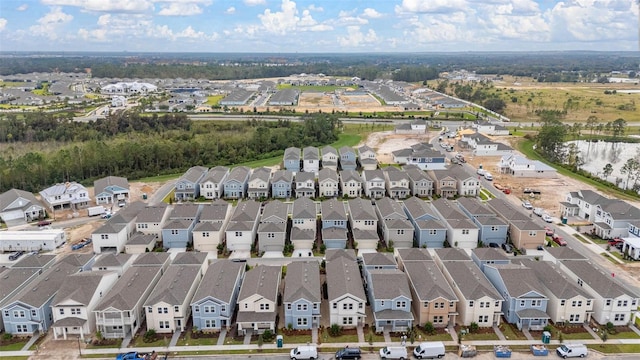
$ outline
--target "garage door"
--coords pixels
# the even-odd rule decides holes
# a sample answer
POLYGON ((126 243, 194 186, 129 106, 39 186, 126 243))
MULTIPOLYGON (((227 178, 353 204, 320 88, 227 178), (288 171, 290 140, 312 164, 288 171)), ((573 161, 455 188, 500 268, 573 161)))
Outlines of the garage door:
POLYGON ((5 222, 18 219, 24 219, 24 215, 22 211, 20 210, 16 210, 12 211, 9 211, 1 213, 0 212, 0 216, 4 222, 5 222))

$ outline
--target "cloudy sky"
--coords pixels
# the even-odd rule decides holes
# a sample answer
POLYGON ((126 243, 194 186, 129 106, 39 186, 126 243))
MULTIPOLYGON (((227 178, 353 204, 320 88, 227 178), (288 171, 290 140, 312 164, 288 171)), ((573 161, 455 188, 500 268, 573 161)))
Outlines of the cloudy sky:
POLYGON ((584 50, 638 51, 638 0, 324 0, 0 0, 0 51, 109 51, 194 52, 379 52, 584 50))

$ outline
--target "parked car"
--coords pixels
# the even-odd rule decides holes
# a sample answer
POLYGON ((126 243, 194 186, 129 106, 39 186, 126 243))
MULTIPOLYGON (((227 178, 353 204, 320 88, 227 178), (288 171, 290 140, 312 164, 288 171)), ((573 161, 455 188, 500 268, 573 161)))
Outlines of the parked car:
POLYGON ((551 236, 556 232, 551 228, 547 227, 543 228, 545 229, 545 235, 547 236, 551 236))
POLYGON ((336 360, 349 359, 359 359, 362 357, 361 350, 358 348, 345 347, 345 348, 338 350, 335 354, 335 356, 336 360))
POLYGON ((47 220, 42 220, 43 221, 40 221, 36 224, 40 227, 43 227, 48 226, 52 224, 52 222, 47 220))
POLYGON ((532 204, 527 200, 526 200, 522 202, 522 206, 526 209, 528 210, 532 210, 533 208, 532 204))
POLYGON ((406 347, 402 346, 388 346, 379 350, 379 354, 382 359, 390 359, 388 360, 395 359, 404 360, 408 358, 408 353, 406 347))
POLYGON ((493 179, 492 174, 489 172, 485 172, 484 174, 484 178, 488 181, 492 181, 493 179))
POLYGON ((112 217, 112 214, 109 212, 102 214, 101 217, 103 219, 108 219, 112 217))
POLYGON ((536 189, 529 188, 525 188, 523 191, 523 193, 526 193, 538 195, 542 192, 536 189))
POLYGON ((543 222, 544 221, 548 223, 552 223, 553 222, 553 218, 548 214, 545 213, 545 214, 542 215, 543 222))
POLYGON ((552 236, 552 240, 557 244, 560 246, 567 246, 567 242, 560 236, 556 234, 553 234, 552 236))
POLYGON ((545 210, 541 209, 543 208, 537 207, 533 209, 533 213, 538 216, 541 217, 543 215, 543 211, 545 210))
POLYGON ((483 176, 484 176, 485 172, 485 170, 481 168, 477 169, 477 174, 483 176))
POLYGON ((462 165, 462 164, 458 159, 454 158, 452 158, 451 161, 452 164, 455 164, 462 165))
POLYGON ((72 245, 72 250, 78 250, 82 248, 86 245, 84 242, 82 242, 72 245))
POLYGON ((21 257, 26 252, 22 251, 18 251, 16 252, 15 252, 10 255, 9 256, 9 260, 14 261, 21 257))
POLYGON ((623 243, 623 240, 618 237, 611 239, 608 240, 608 245, 612 246, 616 246, 623 243))
POLYGON ((498 248, 500 247, 497 243, 493 242, 490 242, 489 245, 490 248, 498 248))
POLYGON ((513 246, 505 243, 501 245, 502 249, 507 253, 512 253, 513 251, 513 246))

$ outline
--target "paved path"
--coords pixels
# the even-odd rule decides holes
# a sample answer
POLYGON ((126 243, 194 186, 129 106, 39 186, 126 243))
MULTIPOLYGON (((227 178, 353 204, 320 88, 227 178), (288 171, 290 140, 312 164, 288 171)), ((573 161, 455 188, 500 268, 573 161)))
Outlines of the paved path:
POLYGON ((630 325, 629 328, 633 331, 640 336, 640 330, 634 325, 630 325))
POLYGON ((224 345, 224 344, 226 337, 227 333, 227 329, 226 328, 222 328, 224 329, 221 329, 217 342, 218 347, 219 346, 224 345))
POLYGON ((357 329, 358 341, 360 343, 365 343, 365 337, 363 329, 363 325, 358 325, 356 329, 357 329))
POLYGON ((497 325, 493 325, 493 329, 494 331, 501 341, 505 341, 506 339, 506 338, 497 325))
POLYGON ((535 340, 527 328, 523 327, 522 330, 522 332, 527 339, 530 340, 535 340))
POLYGON ((250 345, 252 333, 252 331, 248 330, 245 335, 243 341, 243 346, 250 345))
POLYGON ((390 343, 391 343, 391 338, 390 334, 388 330, 384 330, 383 333, 383 335, 385 342, 390 343))
POLYGON ((38 332, 35 332, 34 334, 29 340, 23 347, 21 350, 24 351, 28 351, 29 349, 39 338, 40 337, 38 332))
POLYGON ((595 339, 597 340, 600 339, 600 336, 591 328, 586 324, 583 324, 583 328, 595 339))
POLYGON ((179 339, 181 334, 183 334, 179 331, 175 331, 171 339, 169 347, 177 346, 176 345, 179 339))
POLYGON ((312 329, 312 343, 313 343, 317 344, 318 342, 319 335, 318 334, 319 330, 317 326, 313 326, 312 329))

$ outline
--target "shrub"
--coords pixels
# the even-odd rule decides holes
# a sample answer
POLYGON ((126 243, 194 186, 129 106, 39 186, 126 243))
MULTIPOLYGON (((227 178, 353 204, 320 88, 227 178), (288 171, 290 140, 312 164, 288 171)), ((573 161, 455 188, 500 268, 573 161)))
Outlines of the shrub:
POLYGON ((148 329, 150 330, 146 331, 143 337, 143 341, 146 343, 148 343, 152 342, 156 340, 156 336, 157 334, 155 330, 153 329, 148 329))
POLYGON ((264 342, 264 338, 263 334, 260 334, 258 337, 257 344, 259 347, 263 347, 262 346, 264 342))
POLYGON ((13 337, 14 336, 10 333, 5 333, 4 335, 3 333, 2 339, 5 341, 11 340, 13 337))
POLYGON ((330 335, 334 337, 340 336, 342 332, 342 328, 337 324, 332 324, 328 330, 329 334, 330 335))
POLYGON ((549 333, 552 329, 550 325, 546 325, 543 329, 543 331, 548 331, 549 333))
POLYGON ((429 335, 433 335, 435 332, 436 331, 434 325, 430 322, 426 322, 424 326, 424 331, 429 335))
POLYGON ((475 333, 478 332, 479 328, 479 325, 475 322, 471 322, 470 327, 469 325, 469 330, 471 333, 475 333))
POLYGON ((274 335, 272 331, 268 329, 264 331, 262 335, 263 340, 267 342, 271 342, 273 339, 274 335))

